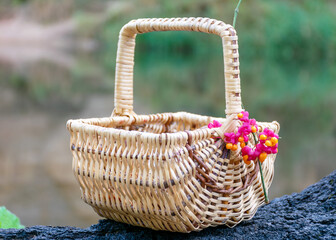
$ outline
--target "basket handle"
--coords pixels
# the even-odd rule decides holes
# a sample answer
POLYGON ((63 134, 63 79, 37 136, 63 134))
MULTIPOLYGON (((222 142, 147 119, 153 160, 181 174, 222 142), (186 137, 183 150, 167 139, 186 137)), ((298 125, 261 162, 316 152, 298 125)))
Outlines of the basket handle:
POLYGON ((134 60, 135 38, 137 34, 158 31, 192 31, 208 33, 219 35, 222 39, 224 58, 224 63, 226 106, 226 114, 229 115, 238 113, 242 111, 241 102, 241 92, 239 70, 238 38, 235 29, 231 26, 215 19, 203 18, 149 18, 133 20, 126 24, 120 31, 117 54, 115 78, 115 90, 114 103, 115 107, 111 116, 125 115, 124 116, 136 115, 133 111, 133 72, 134 60))

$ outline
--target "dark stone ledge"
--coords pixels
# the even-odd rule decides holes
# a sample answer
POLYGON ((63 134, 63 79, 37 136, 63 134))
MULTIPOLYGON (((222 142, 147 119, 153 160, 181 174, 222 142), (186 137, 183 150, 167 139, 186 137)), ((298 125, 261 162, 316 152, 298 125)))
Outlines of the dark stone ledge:
POLYGON ((268 204, 260 207, 253 219, 249 221, 241 223, 232 229, 222 226, 206 229, 200 232, 195 232, 188 234, 174 233, 159 231, 136 227, 108 220, 100 220, 98 224, 85 229, 69 227, 34 226, 19 230, 14 229, 0 230, 0 239, 143 239, 171 239, 176 240, 181 239, 185 240, 190 239, 336 239, 336 170, 333 173, 307 188, 300 193, 295 193, 275 199, 268 204))

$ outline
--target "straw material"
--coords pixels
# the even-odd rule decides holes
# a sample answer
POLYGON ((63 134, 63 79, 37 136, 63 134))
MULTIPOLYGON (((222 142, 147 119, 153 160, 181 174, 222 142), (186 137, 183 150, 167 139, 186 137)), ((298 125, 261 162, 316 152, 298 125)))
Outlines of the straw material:
MULTIPOLYGON (((74 120, 68 120, 67 127, 71 135, 70 145, 73 155, 73 171, 80 186, 83 200, 90 205, 101 216, 121 222, 154 229, 182 232, 199 231, 207 227, 225 224, 231 228, 243 220, 252 218, 258 207, 264 203, 264 196, 258 166, 253 161, 248 166, 243 162, 240 154, 226 150, 224 141, 218 137, 235 129, 239 123, 236 119, 236 114, 242 111, 241 105, 238 48, 236 32, 231 26, 216 20, 205 18, 173 18, 171 19, 142 19, 134 20, 125 25, 120 32, 117 57, 115 91, 115 107, 111 117, 74 120), (133 112, 133 73, 135 40, 136 34, 155 31, 197 31, 220 35, 223 44, 226 94, 226 110, 227 118, 216 118, 183 112, 146 115, 138 115, 133 112), (215 119, 222 123, 222 127, 210 130, 206 125, 215 119)), ((270 154, 262 165, 267 190, 273 178, 275 154, 270 154)), ((280 127, 277 122, 267 123, 258 122, 260 132, 267 127, 278 133, 280 127)), ((255 141, 251 138, 248 145, 253 145, 255 141)))

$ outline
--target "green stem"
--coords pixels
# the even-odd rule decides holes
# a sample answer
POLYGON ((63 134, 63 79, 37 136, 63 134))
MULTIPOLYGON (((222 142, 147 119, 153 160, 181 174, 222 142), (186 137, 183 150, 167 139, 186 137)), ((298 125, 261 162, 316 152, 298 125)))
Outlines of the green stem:
MULTIPOLYGON (((267 194, 265 185, 264 180, 262 169, 261 164, 262 163, 258 160, 260 159, 257 159, 258 163, 261 176, 262 185, 265 198, 265 202, 268 203, 269 203, 269 200, 267 194)), ((254 141, 255 139, 255 144, 257 144, 258 140, 256 134, 257 133, 253 133, 254 141)))
POLYGON ((257 162, 258 161, 259 168, 261 175, 262 185, 265 198, 265 202, 268 203, 269 203, 269 200, 267 194, 265 185, 264 180, 263 174, 262 170, 261 163, 258 158, 257 162))
POLYGON ((242 0, 239 0, 239 1, 235 9, 233 23, 233 28, 235 28, 236 20, 239 10, 239 6, 240 6, 242 0))

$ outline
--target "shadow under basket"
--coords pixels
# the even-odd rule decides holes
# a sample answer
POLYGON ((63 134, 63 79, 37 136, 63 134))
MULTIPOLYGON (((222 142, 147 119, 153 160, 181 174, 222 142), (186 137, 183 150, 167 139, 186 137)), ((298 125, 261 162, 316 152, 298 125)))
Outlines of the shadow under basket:
MULTIPOLYGON (((199 231, 210 226, 225 225, 232 227, 244 220, 252 218, 259 206, 265 203, 265 199, 259 169, 254 161, 249 164, 244 164, 239 147, 237 151, 228 151, 222 138, 227 129, 233 130, 238 121, 232 119, 242 110, 241 103, 237 36, 234 29, 221 21, 205 18, 175 18, 171 19, 142 19, 134 20, 125 25, 120 32, 117 57, 115 92, 115 107, 111 117, 73 120, 67 121, 67 127, 71 135, 70 144, 73 156, 73 171, 80 186, 82 198, 89 205, 101 216, 117 221, 154 229, 181 232, 199 231), (153 31, 168 31, 197 31, 216 34, 222 38, 224 53, 225 76, 226 118, 216 118, 183 112, 146 115, 138 115, 133 112, 133 65, 135 41, 136 34, 153 31), (214 120, 219 121, 224 126, 217 129, 210 129, 206 126, 214 120)), ((273 179, 274 162, 276 154, 269 154, 261 166, 263 173, 266 193, 273 179)), ((277 122, 266 123, 258 122, 258 132, 268 128, 278 134, 280 127, 277 122)), ((251 136, 246 144, 252 147, 257 143, 251 136)))

